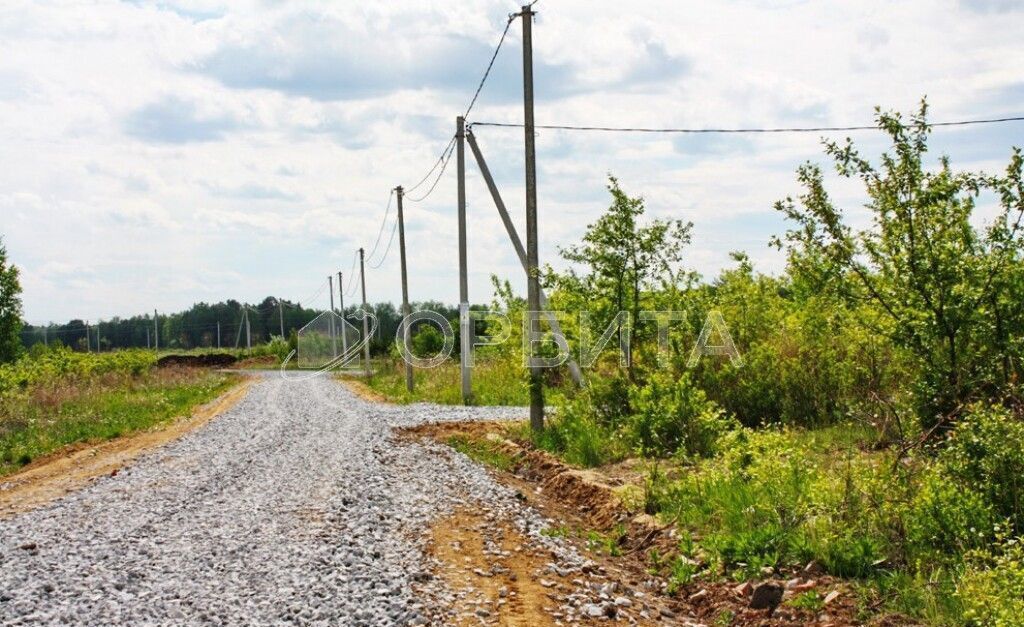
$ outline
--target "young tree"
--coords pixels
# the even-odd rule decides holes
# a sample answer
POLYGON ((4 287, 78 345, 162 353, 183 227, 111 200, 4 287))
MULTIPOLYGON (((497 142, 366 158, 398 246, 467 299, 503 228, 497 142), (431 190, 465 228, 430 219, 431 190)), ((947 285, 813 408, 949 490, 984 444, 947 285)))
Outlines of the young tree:
POLYGON ((12 361, 20 354, 22 347, 20 336, 22 325, 22 305, 20 297, 21 290, 18 268, 8 262, 6 249, 0 239, 0 363, 12 361))
MULTIPOLYGON (((653 288, 675 283, 683 248, 690 242, 692 223, 676 219, 655 219, 644 225, 639 222, 646 210, 643 197, 630 197, 621 188, 616 178, 610 175, 608 189, 612 196, 612 203, 606 212, 588 226, 581 244, 559 249, 561 256, 571 263, 582 265, 587 269, 582 275, 572 269, 560 275, 548 270, 548 281, 556 285, 573 300, 575 305, 593 312, 593 321, 610 321, 619 311, 629 311, 633 322, 627 330, 632 348, 644 296, 653 288)), ((634 372, 630 358, 630 374, 634 372)))
POLYGON ((879 168, 860 155, 849 139, 844 144, 825 142, 826 153, 833 158, 840 176, 861 178, 865 186, 874 226, 855 230, 828 196, 820 168, 809 163, 799 168, 798 177, 805 189, 798 205, 790 198, 775 205, 797 227, 784 235, 793 282, 817 289, 831 288, 852 302, 868 303, 861 321, 913 354, 921 366, 916 396, 924 424, 931 425, 944 416, 955 417, 969 401, 1006 395, 1019 373, 1021 352, 1019 334, 1024 325, 1020 304, 1024 285, 1021 220, 1024 213, 1021 151, 1015 148, 1004 177, 953 171, 947 156, 939 159, 936 171, 926 170, 924 161, 929 131, 925 101, 906 124, 898 113, 877 113, 878 126, 892 139, 892 151, 881 156, 879 168), (997 218, 985 229, 977 229, 970 221, 980 193, 993 191, 1000 208, 997 218))

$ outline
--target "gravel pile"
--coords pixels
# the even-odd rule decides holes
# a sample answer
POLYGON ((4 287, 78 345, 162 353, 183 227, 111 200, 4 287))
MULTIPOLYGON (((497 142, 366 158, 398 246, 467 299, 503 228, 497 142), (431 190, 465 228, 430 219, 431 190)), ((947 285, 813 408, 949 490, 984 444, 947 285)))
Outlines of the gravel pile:
POLYGON ((389 406, 366 403, 326 376, 286 382, 276 374, 265 374, 238 405, 203 428, 145 456, 131 466, 49 506, 0 522, 0 624, 312 624, 387 625, 443 622, 444 588, 427 574, 422 551, 423 532, 429 522, 467 504, 490 509, 556 551, 565 568, 579 568, 585 561, 561 540, 539 535, 546 522, 463 456, 436 445, 395 442, 389 428, 433 421, 523 417, 522 409, 445 407, 429 405, 389 406), (426 597, 413 595, 413 586, 427 591, 426 597))

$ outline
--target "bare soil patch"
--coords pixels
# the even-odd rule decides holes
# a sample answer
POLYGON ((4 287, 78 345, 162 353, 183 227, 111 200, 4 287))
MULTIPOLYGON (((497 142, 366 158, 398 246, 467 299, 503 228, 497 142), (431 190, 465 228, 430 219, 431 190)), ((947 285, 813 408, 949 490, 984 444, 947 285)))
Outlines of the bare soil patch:
MULTIPOLYGON (((591 530, 615 539, 616 555, 592 551, 589 555, 625 586, 646 589, 653 587, 671 613, 698 617, 709 624, 766 627, 808 625, 839 627, 865 624, 857 618, 858 604, 845 582, 819 573, 781 572, 766 574, 763 580, 746 582, 696 582, 682 586, 672 595, 668 594, 663 573, 652 574, 649 553, 655 549, 665 560, 679 553, 679 532, 670 524, 659 524, 656 519, 643 513, 642 506, 623 498, 625 486, 635 486, 642 491, 644 463, 632 460, 604 468, 584 470, 568 466, 546 452, 532 449, 529 443, 509 439, 511 423, 482 421, 423 425, 399 431, 402 437, 429 438, 445 443, 454 436, 484 440, 500 446, 515 462, 508 473, 490 469, 501 482, 517 488, 524 499, 550 519, 563 522, 567 536, 583 550, 587 550, 584 539, 591 530), (751 608, 755 589, 762 584, 776 584, 784 590, 783 604, 769 609, 751 608), (796 595, 813 590, 830 602, 817 610, 794 608, 785 603, 796 595)), ((442 538, 446 542, 456 542, 464 534, 473 535, 467 524, 450 524, 442 538)), ((909 624, 891 616, 876 618, 866 624, 896 625, 909 624)))
POLYGON ((204 425, 218 415, 234 406, 245 396, 253 381, 246 379, 213 401, 197 408, 191 415, 159 428, 99 443, 81 443, 70 446, 36 460, 0 481, 0 520, 39 507, 81 488, 97 477, 115 474, 141 454, 164 445, 204 425))
POLYGON ((479 625, 482 618, 490 619, 485 622, 499 625, 531 627, 556 624, 551 612, 557 603, 548 597, 549 589, 540 583, 535 573, 542 571, 551 556, 542 556, 528 549, 528 540, 510 525, 489 523, 479 512, 461 511, 448 518, 437 521, 432 528, 429 552, 442 563, 439 573, 453 590, 468 593, 459 601, 455 625, 479 625), (488 545, 513 556, 506 559, 488 553, 488 545))
POLYGON ((158 367, 184 366, 185 367, 226 367, 234 365, 239 360, 234 356, 229 354, 219 353, 212 354, 184 355, 167 355, 158 359, 157 364, 158 367))

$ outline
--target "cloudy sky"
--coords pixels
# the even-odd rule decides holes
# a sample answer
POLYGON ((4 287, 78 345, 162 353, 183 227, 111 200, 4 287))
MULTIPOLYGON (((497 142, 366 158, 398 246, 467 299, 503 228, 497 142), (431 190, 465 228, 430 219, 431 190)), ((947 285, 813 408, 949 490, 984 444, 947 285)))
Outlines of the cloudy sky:
MULTIPOLYGON (((413 184, 427 172, 454 131, 454 118, 467 104, 515 3, 507 0, 444 2, 275 2, 270 0, 54 1, 5 0, 0 6, 0 235, 23 274, 25 315, 30 322, 101 319, 230 298, 254 301, 271 294, 326 308, 326 275, 351 269, 354 248, 374 246, 392 187, 413 184)), ((538 123, 692 127, 848 125, 870 123, 875 105, 909 111, 927 94, 935 121, 1024 114, 1024 4, 1013 0, 811 2, 746 0, 727 2, 540 0, 534 33, 538 123)), ((709 276, 728 263, 728 251, 745 249, 764 271, 778 271, 781 259, 765 242, 784 228, 772 209, 773 201, 798 192, 793 170, 806 159, 821 161, 820 135, 740 136, 604 135, 542 130, 538 136, 541 261, 557 264, 557 246, 572 243, 607 204, 605 177, 613 172, 629 192, 645 196, 651 215, 683 217, 697 225, 688 264, 709 276)), ((411 297, 455 302, 458 295, 454 166, 429 198, 406 207, 411 297)), ((489 300, 492 272, 523 284, 520 268, 472 162, 467 172, 471 298, 489 300)), ((1005 166, 1011 145, 1024 145, 1024 123, 937 130, 933 144, 959 167, 995 171, 1005 166)), ((522 118, 520 26, 515 21, 471 120, 515 122, 522 118)), ((478 126, 477 136, 514 217, 523 222, 522 131, 478 126)), ((393 248, 379 268, 366 270, 370 301, 400 299, 397 256, 393 248)), ((864 201, 856 186, 833 181, 836 198, 852 209, 864 201)), ((871 155, 885 148, 875 132, 854 135, 871 155)), ((380 261, 391 228, 387 224, 372 262, 380 261)))

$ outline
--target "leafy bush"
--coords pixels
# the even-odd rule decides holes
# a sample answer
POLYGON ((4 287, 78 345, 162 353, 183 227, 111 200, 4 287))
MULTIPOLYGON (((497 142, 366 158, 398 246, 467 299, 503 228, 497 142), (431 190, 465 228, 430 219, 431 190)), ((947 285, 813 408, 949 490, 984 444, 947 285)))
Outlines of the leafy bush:
POLYGON ((1012 521, 1014 532, 1024 533, 1024 422, 1004 408, 973 406, 966 417, 956 426, 939 458, 944 474, 957 484, 979 492, 996 516, 1012 521))
POLYGON ((628 395, 633 412, 628 421, 628 438, 636 450, 643 455, 656 456, 666 456, 680 451, 689 456, 709 456, 714 452, 719 438, 736 425, 716 404, 708 399, 704 391, 694 385, 687 372, 676 378, 663 371, 652 376, 646 385, 633 388, 628 395))
POLYGON ((617 461, 625 456, 625 447, 615 430, 595 419, 589 393, 583 392, 565 404, 556 417, 552 418, 542 432, 530 434, 534 442, 539 447, 559 454, 569 463, 585 467, 593 467, 617 461))
POLYGON ((615 375, 609 376, 593 377, 589 380, 586 392, 587 402, 594 419, 601 427, 612 429, 617 429, 628 416, 632 414, 631 393, 632 385, 627 377, 615 375))
POLYGON ((957 593, 964 606, 964 617, 970 625, 990 627, 1018 627, 1024 615, 1024 546, 1021 538, 1012 538, 1000 543, 990 551, 983 551, 968 555, 969 566, 962 577, 957 593))
POLYGON ((825 147, 840 176, 862 180, 872 218, 867 228, 855 228, 827 193, 822 168, 809 163, 799 168, 798 178, 805 189, 798 202, 789 197, 775 205, 792 226, 785 235, 789 275, 813 288, 865 306, 857 307, 859 321, 914 356, 914 379, 908 382, 916 395, 918 416, 927 428, 946 415, 955 417, 972 400, 999 398, 1020 375, 1021 343, 1014 338, 1024 322, 1024 310, 1019 306, 1024 292, 1024 240, 1021 236, 1024 155, 1015 147, 1003 177, 953 170, 949 157, 941 156, 935 169, 927 168, 928 136, 927 105, 924 101, 908 121, 898 113, 877 112, 877 125, 889 136, 892 148, 873 165, 851 142, 826 142, 825 147), (999 199, 994 218, 985 228, 979 228, 974 210, 982 190, 991 192, 999 199))
POLYGON ((958 483, 943 467, 935 467, 928 470, 922 480, 919 490, 914 497, 907 516, 907 532, 909 540, 917 551, 934 553, 938 556, 952 556, 959 555, 970 549, 982 546, 990 540, 996 520, 991 507, 985 498, 971 486, 958 483))

